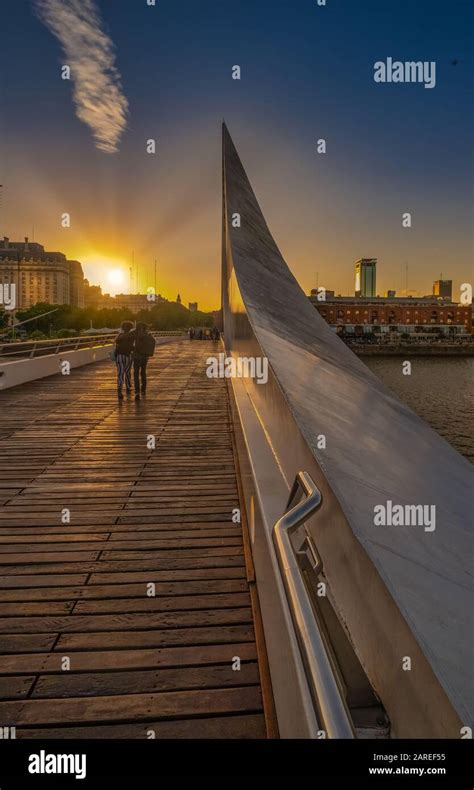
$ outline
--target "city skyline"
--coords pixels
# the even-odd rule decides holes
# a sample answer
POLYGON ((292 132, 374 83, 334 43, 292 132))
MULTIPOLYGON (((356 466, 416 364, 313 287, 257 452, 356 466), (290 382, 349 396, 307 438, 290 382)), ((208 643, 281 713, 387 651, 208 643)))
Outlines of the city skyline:
MULTIPOLYGON (((14 282, 20 273, 22 260, 26 268, 30 268, 31 264, 37 261, 42 271, 47 273, 49 261, 64 257, 64 264, 77 267, 78 263, 82 268, 84 287, 99 288, 103 297, 112 297, 130 295, 141 295, 145 297, 149 294, 151 289, 159 301, 174 301, 196 303, 192 297, 181 298, 180 291, 174 299, 172 294, 162 293, 154 270, 153 282, 140 291, 140 280, 135 263, 135 270, 129 266, 128 288, 126 287, 127 271, 119 268, 121 262, 108 259, 109 266, 106 270, 106 283, 91 282, 87 276, 87 263, 70 259, 64 251, 49 250, 47 245, 31 241, 26 235, 23 242, 4 236, 0 244, 0 283, 14 282), (11 251, 15 252, 15 256, 9 257, 11 251)), ((359 281, 358 264, 369 263, 378 274, 373 276, 373 285, 380 272, 377 258, 353 260, 352 266, 353 276, 355 266, 355 281, 346 293, 340 292, 336 296, 362 298, 372 296, 378 298, 419 298, 431 296, 446 297, 448 292, 436 294, 436 287, 442 284, 450 290, 452 302, 460 302, 461 294, 452 290, 452 279, 448 279, 440 272, 439 279, 433 280, 430 292, 426 289, 418 293, 411 290, 388 288, 381 294, 376 286, 375 292, 367 295, 357 291, 359 281)), ((327 291, 333 295, 337 290, 333 288, 328 280, 325 285, 319 283, 308 291, 308 295, 318 292, 327 291)), ((38 301, 54 304, 68 302, 64 298, 55 302, 53 298, 45 298, 45 283, 38 285, 44 294, 38 301)), ((24 280, 21 288, 16 284, 19 298, 16 305, 17 309, 21 309, 25 301, 32 303, 32 299, 27 300, 20 298, 26 287, 24 280)), ((205 310, 214 311, 221 308, 217 305, 205 310)))
POLYGON ((132 251, 139 266, 139 290, 154 284, 154 259, 162 294, 189 293, 207 310, 219 305, 220 236, 216 219, 219 213, 219 128, 224 116, 237 140, 263 208, 286 260, 305 292, 331 278, 331 289, 350 293, 352 274, 346 262, 376 254, 385 266, 379 277, 379 291, 405 292, 408 264, 408 290, 421 295, 426 283, 448 270, 456 293, 463 281, 470 281, 472 172, 469 144, 472 134, 469 30, 470 4, 457 0, 454 14, 439 0, 397 4, 397 14, 390 14, 374 0, 368 0, 362 16, 356 3, 329 3, 324 7, 302 0, 296 15, 291 0, 253 2, 242 0, 235 8, 210 0, 180 3, 186 26, 176 4, 151 6, 104 0, 95 4, 113 51, 127 110, 119 121, 114 154, 99 147, 90 127, 77 116, 73 80, 62 80, 61 69, 66 60, 60 43, 27 0, 7 0, 0 58, 6 78, 1 98, 0 182, 4 185, 0 232, 14 238, 35 237, 83 262, 88 280, 114 290, 100 261, 107 259, 111 271, 122 271, 122 282, 127 284, 132 251), (373 64, 387 56, 437 62, 437 85, 430 91, 418 85, 377 84, 373 78, 373 64), (337 40, 345 57, 334 57, 332 41, 337 40), (402 214, 412 214, 412 227, 402 227, 402 214), (241 65, 241 80, 231 78, 235 63, 241 65), (156 154, 147 153, 147 140, 156 140, 156 154), (318 153, 317 140, 325 138, 327 153, 318 153), (70 228, 61 227, 61 216, 70 213, 70 228), (17 57, 17 40, 21 33, 22 58, 17 57), (24 123, 24 107, 35 123, 24 123), (258 33, 264 23, 267 36, 258 33))

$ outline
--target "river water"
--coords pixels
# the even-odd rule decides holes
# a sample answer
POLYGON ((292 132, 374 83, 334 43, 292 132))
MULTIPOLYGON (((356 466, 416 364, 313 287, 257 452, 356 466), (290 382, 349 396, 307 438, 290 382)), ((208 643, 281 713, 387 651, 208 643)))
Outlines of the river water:
POLYGON ((473 397, 474 371, 474 358, 411 357, 411 375, 403 375, 402 371, 403 357, 361 357, 361 361, 392 390, 397 397, 411 408, 437 431, 457 450, 474 464, 473 397))

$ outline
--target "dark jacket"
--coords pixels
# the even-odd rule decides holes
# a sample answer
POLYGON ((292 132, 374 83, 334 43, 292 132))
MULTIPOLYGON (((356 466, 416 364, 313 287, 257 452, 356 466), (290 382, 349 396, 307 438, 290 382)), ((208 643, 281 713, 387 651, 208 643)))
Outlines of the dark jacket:
POLYGON ((132 352, 134 345, 135 337, 133 331, 128 332, 121 332, 117 337, 115 341, 116 354, 130 356, 132 352))
POLYGON ((140 331, 134 330, 134 338, 135 342, 134 351, 134 355, 141 357, 149 357, 153 355, 155 348, 155 341, 152 335, 147 331, 140 331))

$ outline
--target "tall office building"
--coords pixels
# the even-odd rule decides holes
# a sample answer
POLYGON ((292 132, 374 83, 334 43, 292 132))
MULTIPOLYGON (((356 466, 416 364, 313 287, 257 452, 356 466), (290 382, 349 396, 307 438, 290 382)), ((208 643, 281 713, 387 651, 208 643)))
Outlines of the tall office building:
POLYGON ((440 279, 433 283, 433 295, 437 297, 446 298, 452 299, 452 280, 444 280, 440 279))
POLYGON ((363 258, 355 261, 355 296, 373 297, 376 296, 376 271, 377 259, 372 258, 370 259, 363 258))

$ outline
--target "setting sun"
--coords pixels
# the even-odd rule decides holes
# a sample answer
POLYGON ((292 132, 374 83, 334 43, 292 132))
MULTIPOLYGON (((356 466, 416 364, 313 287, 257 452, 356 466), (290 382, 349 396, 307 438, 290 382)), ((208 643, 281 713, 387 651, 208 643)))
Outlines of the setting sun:
POLYGON ((112 269, 107 272, 107 279, 109 283, 113 286, 123 286, 125 279, 125 275, 123 269, 112 269))

